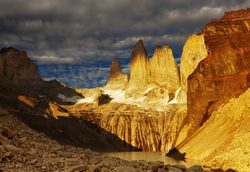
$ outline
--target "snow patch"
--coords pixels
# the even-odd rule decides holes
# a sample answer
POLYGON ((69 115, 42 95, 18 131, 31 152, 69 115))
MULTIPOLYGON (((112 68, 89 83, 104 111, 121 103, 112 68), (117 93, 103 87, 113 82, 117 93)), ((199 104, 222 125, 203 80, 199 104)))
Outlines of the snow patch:
POLYGON ((143 101, 144 101, 146 97, 144 97, 146 96, 135 99, 131 98, 125 98, 125 91, 123 90, 104 90, 104 94, 108 94, 112 99, 111 102, 121 103, 126 104, 138 105, 138 103, 141 104, 139 103, 143 103, 143 101))
POLYGON ((70 102, 74 103, 78 101, 80 99, 81 99, 83 98, 79 96, 67 97, 64 95, 60 93, 57 95, 57 97, 66 102, 70 102))
POLYGON ((54 77, 43 77, 42 79, 45 81, 52 81, 57 79, 54 77))
POLYGON ((76 104, 89 103, 93 103, 95 99, 94 97, 87 97, 89 98, 79 99, 76 103, 76 104))
POLYGON ((177 98, 181 89, 181 87, 180 87, 176 90, 174 99, 167 103, 170 104, 178 104, 177 98))

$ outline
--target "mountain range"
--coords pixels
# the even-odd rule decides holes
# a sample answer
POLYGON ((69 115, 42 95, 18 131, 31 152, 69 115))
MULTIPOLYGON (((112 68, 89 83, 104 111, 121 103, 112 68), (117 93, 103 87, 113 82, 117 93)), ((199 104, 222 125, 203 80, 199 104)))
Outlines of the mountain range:
MULTIPOLYGON (((149 58, 142 40, 138 40, 131 54, 130 71, 129 75, 122 71, 118 57, 113 60, 110 69, 110 76, 107 84, 101 87, 73 89, 55 80, 44 81, 39 74, 37 67, 27 56, 26 52, 11 47, 0 49, 0 113, 12 114, 32 128, 44 133, 51 138, 58 141, 62 144, 67 144, 79 147, 89 148, 95 151, 160 151, 173 155, 180 153, 188 159, 205 166, 224 170, 231 169, 238 171, 250 171, 250 145, 249 141, 250 137, 249 96, 250 76, 250 8, 237 11, 226 12, 222 18, 213 20, 205 26, 200 33, 192 35, 186 40, 181 57, 180 66, 177 65, 171 49, 168 45, 157 46, 151 58, 149 58)), ((7 160, 16 162, 15 155, 6 159, 6 145, 10 145, 22 148, 22 144, 18 145, 5 135, 2 128, 0 135, 1 150, 5 151, 0 157, 1 161, 7 160)), ((11 168, 8 163, 3 169, 11 168)), ((182 171, 188 169, 177 168, 182 171)), ((206 171, 202 167, 199 171, 206 171)), ((161 170, 172 171, 165 168, 161 170)))

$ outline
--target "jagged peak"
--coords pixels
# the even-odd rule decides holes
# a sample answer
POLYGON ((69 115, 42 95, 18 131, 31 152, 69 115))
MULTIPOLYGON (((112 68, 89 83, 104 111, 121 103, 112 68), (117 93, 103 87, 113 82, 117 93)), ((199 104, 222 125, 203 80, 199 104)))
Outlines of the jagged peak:
POLYGON ((25 51, 20 50, 13 47, 4 47, 6 48, 2 48, 0 51, 0 54, 4 54, 8 52, 12 51, 15 52, 13 51, 26 53, 25 51))
POLYGON ((245 8, 247 9, 242 9, 235 11, 229 11, 225 12, 222 18, 220 19, 223 20, 229 20, 234 19, 238 18, 236 19, 250 18, 250 8, 245 8))
POLYGON ((156 46, 155 50, 151 59, 151 61, 157 58, 163 58, 165 57, 170 58, 174 58, 172 51, 172 49, 166 44, 162 45, 164 46, 156 46), (165 52, 165 56, 164 54, 165 52))
POLYGON ((136 43, 135 47, 132 52, 131 57, 131 62, 132 62, 138 58, 143 58, 147 60, 148 60, 147 52, 144 46, 144 44, 142 40, 140 40, 136 43))
POLYGON ((13 47, 9 47, 5 48, 2 48, 0 51, 0 56, 6 56, 6 55, 8 56, 10 54, 19 54, 17 55, 13 55, 12 57, 18 58, 23 57, 21 58, 26 59, 30 61, 31 61, 28 57, 26 52, 15 48, 13 47))
POLYGON ((119 73, 123 73, 121 69, 120 62, 118 58, 114 58, 112 61, 110 68, 110 75, 119 74, 119 73))

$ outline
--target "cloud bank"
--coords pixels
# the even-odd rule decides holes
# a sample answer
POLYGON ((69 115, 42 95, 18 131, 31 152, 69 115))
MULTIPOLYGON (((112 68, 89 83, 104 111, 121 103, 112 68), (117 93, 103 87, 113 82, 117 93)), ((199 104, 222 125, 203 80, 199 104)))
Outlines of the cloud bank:
POLYGON ((192 33, 200 32, 205 23, 212 19, 222 16, 225 11, 249 7, 250 0, 211 0, 207 1, 203 0, 198 1, 196 0, 130 0, 0 0, 0 47, 13 46, 26 50, 31 58, 39 63, 49 64, 54 63, 97 64, 95 63, 110 62, 115 57, 126 58, 130 58, 130 52, 135 43, 139 39, 143 39, 148 50, 152 52, 155 46, 159 44, 167 43, 174 49, 176 56, 180 55, 182 49, 182 45, 187 37, 192 33))

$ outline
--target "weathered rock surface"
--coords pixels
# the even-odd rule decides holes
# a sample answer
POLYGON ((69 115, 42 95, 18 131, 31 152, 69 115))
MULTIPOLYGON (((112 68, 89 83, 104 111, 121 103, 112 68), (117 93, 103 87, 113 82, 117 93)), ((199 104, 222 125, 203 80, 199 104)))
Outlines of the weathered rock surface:
POLYGON ((12 48, 4 48, 0 50, 0 73, 1 73, 7 78, 17 84, 23 87, 29 87, 31 83, 32 84, 36 83, 40 83, 42 80, 38 72, 37 66, 28 58, 26 52, 22 51, 16 49, 11 47, 12 48))
POLYGON ((175 60, 171 49, 166 45, 162 46, 164 47, 158 47, 156 48, 154 53, 150 62, 150 83, 167 89, 170 93, 175 93, 175 92, 180 86, 180 82, 179 71, 178 66, 175 60))
POLYGON ((166 112, 160 112, 148 110, 131 105, 120 104, 114 103, 110 103, 98 107, 98 108, 80 104, 73 107, 68 110, 75 115, 77 115, 86 120, 93 122, 102 128, 111 133, 115 135, 120 139, 131 145, 144 151, 167 151, 173 147, 176 143, 178 135, 185 118, 186 112, 186 106, 169 105, 169 110, 166 110, 166 112))
POLYGON ((180 68, 181 82, 181 86, 184 91, 187 92, 187 80, 189 75, 193 73, 193 72, 197 67, 200 61, 207 57, 208 54, 207 51, 203 34, 198 34, 200 35, 193 34, 187 39, 184 45, 180 63, 180 68))
MULTIPOLYGON (((55 80, 46 82, 42 80, 37 69, 37 65, 33 63, 31 59, 29 59, 26 52, 10 47, 12 48, 4 48, 0 50, 0 73, 6 78, 2 80, 7 80, 14 83, 11 85, 17 85, 14 87, 23 87, 18 89, 18 90, 22 89, 26 89, 26 93, 35 95, 36 94, 45 97, 49 100, 59 102, 60 104, 71 103, 73 102, 66 102, 58 97, 58 95, 62 94, 68 97, 74 97, 82 98, 81 94, 76 93, 74 90, 62 84, 55 80)), ((9 85, 11 84, 6 84, 9 85)))
POLYGON ((128 82, 128 76, 122 72, 119 60, 116 57, 112 62, 110 69, 110 76, 108 82, 105 87, 107 89, 115 89, 113 90, 120 89, 122 90, 127 86, 128 82))
POLYGON ((129 97, 137 98, 142 96, 147 88, 147 87, 149 83, 149 79, 150 71, 148 58, 147 53, 144 47, 142 40, 139 40, 136 44, 136 45, 131 55, 130 70, 130 77, 128 85, 126 89, 126 95, 129 97), (137 92, 134 91, 137 90, 137 92))
POLYGON ((231 98, 240 94, 246 90, 250 85, 249 75, 250 71, 250 31, 249 27, 250 19, 250 9, 226 13, 220 20, 212 21, 205 27, 204 32, 205 45, 206 45, 208 52, 208 57, 201 61, 195 71, 188 77, 188 116, 187 120, 193 131, 208 119, 212 112, 217 109, 219 105, 226 102, 231 98))
POLYGON ((230 99, 229 102, 220 106, 217 111, 214 111, 209 119, 204 123, 202 127, 198 129, 190 139, 188 139, 179 146, 179 150, 186 153, 186 157, 192 159, 197 160, 209 166, 225 169, 231 168, 237 171, 249 171, 250 145, 248 141, 250 138, 250 131, 249 127, 250 123, 250 115, 249 117, 250 109, 250 88, 248 90, 236 98, 230 99))

